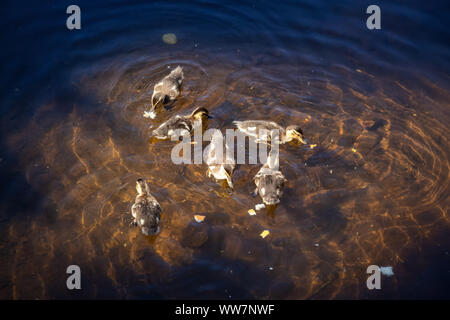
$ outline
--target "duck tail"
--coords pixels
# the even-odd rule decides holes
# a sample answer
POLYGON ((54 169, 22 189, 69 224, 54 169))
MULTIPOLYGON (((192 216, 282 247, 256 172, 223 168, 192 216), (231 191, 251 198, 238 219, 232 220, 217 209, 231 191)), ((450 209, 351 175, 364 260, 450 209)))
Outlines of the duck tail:
POLYGON ((171 71, 170 75, 171 77, 183 80, 184 78, 184 76, 183 71, 181 66, 177 66, 174 70, 171 71))

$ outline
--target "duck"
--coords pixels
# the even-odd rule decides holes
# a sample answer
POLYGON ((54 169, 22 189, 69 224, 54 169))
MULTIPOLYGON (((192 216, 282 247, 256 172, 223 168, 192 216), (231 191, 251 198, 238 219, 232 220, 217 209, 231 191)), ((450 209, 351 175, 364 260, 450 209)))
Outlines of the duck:
POLYGON ((269 206, 273 206, 279 204, 283 194, 283 190, 287 180, 283 174, 279 169, 278 161, 278 153, 275 155, 271 152, 268 157, 266 162, 257 173, 254 178, 254 182, 256 186, 254 193, 255 195, 258 194, 262 198, 264 205, 269 206))
POLYGON ((166 104, 175 100, 180 94, 180 89, 184 78, 183 69, 178 65, 175 69, 170 72, 170 74, 165 77, 155 85, 151 99, 151 107, 150 111, 144 111, 144 117, 154 119, 156 116, 156 110, 157 106, 166 104))
POLYGON ((205 120, 211 118, 207 109, 203 107, 197 107, 191 114, 187 115, 175 115, 170 118, 159 126, 159 127, 152 131, 152 136, 159 139, 177 138, 191 133, 198 128, 202 128, 206 122, 205 120))
POLYGON ((225 145, 225 156, 224 158, 223 153, 218 150, 219 146, 223 151, 223 137, 220 131, 217 130, 213 135, 210 144, 206 147, 204 151, 205 157, 205 161, 208 166, 207 175, 209 177, 213 176, 217 180, 225 180, 230 188, 233 189, 232 174, 236 164, 234 158, 233 158, 231 149, 227 142, 225 145))
POLYGON ((147 235, 155 235, 159 233, 160 229, 160 215, 162 210, 160 204, 156 199, 150 192, 149 186, 147 182, 143 178, 139 178, 136 182, 136 188, 138 195, 136 196, 135 203, 132 205, 131 212, 134 219, 134 225, 141 228, 142 234, 147 235))
POLYGON ((250 136, 256 139, 256 142, 263 142, 270 141, 270 130, 278 130, 279 136, 279 143, 282 144, 295 140, 299 141, 302 144, 307 144, 304 137, 302 129, 297 125, 291 125, 285 128, 272 121, 258 120, 248 120, 244 121, 233 121, 233 124, 237 127, 238 131, 248 136, 250 136), (266 134, 265 132, 260 130, 266 130, 266 134))

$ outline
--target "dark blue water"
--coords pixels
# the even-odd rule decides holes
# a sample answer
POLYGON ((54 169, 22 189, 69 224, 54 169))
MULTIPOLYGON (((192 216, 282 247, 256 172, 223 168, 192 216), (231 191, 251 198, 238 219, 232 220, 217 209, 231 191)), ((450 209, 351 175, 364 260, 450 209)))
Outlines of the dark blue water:
POLYGON ((449 110, 450 32, 447 26, 450 9, 447 1, 311 1, 25 1, 3 1, 0 6, 1 68, 0 79, 1 102, 0 201, 0 298, 10 299, 95 298, 273 298, 291 299, 448 298, 450 266, 449 255, 449 110), (281 203, 274 214, 262 211, 252 218, 246 211, 260 201, 250 196, 258 166, 240 166, 234 174, 235 191, 231 194, 205 175, 205 166, 175 166, 170 160, 171 143, 148 143, 148 130, 173 114, 187 112, 197 105, 206 106, 214 118, 209 126, 230 129, 233 120, 270 119, 283 124, 300 123, 308 139, 318 147, 308 150, 289 145, 281 149, 280 168, 289 180, 281 203), (144 175, 163 208, 162 229, 160 236, 147 238, 129 225, 129 211, 135 196, 134 181, 144 175), (155 83, 177 64, 185 69, 183 93, 175 106, 154 122, 142 117, 155 83), (383 277, 382 290, 369 292, 366 287, 366 267, 372 264, 394 267, 394 277, 383 277), (78 264, 83 271, 83 292, 70 292, 65 287, 67 265, 78 264), (81 7, 81 30, 66 29, 66 7, 74 3, 81 7), (381 7, 381 30, 366 29, 366 8, 373 3, 381 7), (177 38, 175 45, 162 42, 162 36, 173 32, 177 38), (200 226, 192 220, 195 213, 207 216, 200 226), (272 233, 262 240, 258 234, 266 228, 272 233))

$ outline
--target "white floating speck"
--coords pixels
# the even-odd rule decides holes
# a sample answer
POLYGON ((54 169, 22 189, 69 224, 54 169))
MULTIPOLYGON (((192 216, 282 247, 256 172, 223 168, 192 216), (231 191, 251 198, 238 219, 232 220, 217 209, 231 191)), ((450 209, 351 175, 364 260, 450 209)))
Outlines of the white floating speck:
POLYGON ((319 247, 319 243, 316 243, 315 246, 318 247, 319 247))
POLYGON ((145 118, 149 118, 154 119, 156 116, 156 114, 153 110, 152 112, 144 111, 143 117, 144 116, 145 118))
POLYGON ((275 269, 273 267, 269 267, 269 271, 270 269, 271 271, 275 269))
POLYGON ((382 274, 389 277, 389 276, 393 276, 394 274, 394 273, 391 266, 386 266, 388 267, 380 267, 380 270, 382 274))
POLYGON ((333 170, 328 171, 330 172, 331 175, 333 172, 333 170))
POLYGON ((262 210, 260 209, 265 208, 265 206, 262 202, 262 204, 256 204, 255 206, 255 210, 262 210))

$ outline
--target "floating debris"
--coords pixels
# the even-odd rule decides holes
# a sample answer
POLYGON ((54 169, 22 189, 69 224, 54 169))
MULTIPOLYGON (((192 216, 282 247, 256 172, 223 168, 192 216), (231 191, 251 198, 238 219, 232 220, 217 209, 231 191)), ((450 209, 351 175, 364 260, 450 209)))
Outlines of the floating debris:
POLYGON ((251 209, 248 210, 249 215, 254 216, 252 215, 256 215, 256 214, 255 210, 251 209))
POLYGON ((310 147, 310 149, 315 149, 313 148, 317 147, 317 144, 311 144, 310 147))
POLYGON ((163 42, 167 43, 168 44, 176 44, 177 40, 176 35, 173 33, 166 33, 168 34, 164 34, 162 37, 163 42))
POLYGON ((358 150, 354 148, 350 149, 352 150, 352 152, 356 153, 357 151, 358 150))
POLYGON ((204 221, 205 217, 206 216, 200 215, 195 215, 194 218, 196 222, 200 223, 204 221))
POLYGON ((265 206, 262 202, 261 204, 257 204, 255 205, 255 209, 259 211, 260 210, 266 207, 265 206))
POLYGON ((333 174, 333 170, 328 171, 331 173, 329 174, 333 174))
POLYGON ((319 243, 316 243, 315 246, 318 247, 319 247, 319 243))
POLYGON ((269 267, 269 270, 273 271, 275 269, 273 267, 269 267))
POLYGON ((265 230, 259 235, 263 238, 267 237, 270 233, 268 230, 265 230))
POLYGON ((389 276, 393 276, 394 274, 393 269, 392 271, 392 266, 388 266, 386 267, 380 267, 380 270, 382 274, 389 277, 389 276))
POLYGON ((148 112, 150 111, 144 111, 143 117, 144 116, 145 118, 149 118, 154 119, 156 117, 156 113, 154 111, 148 112))

